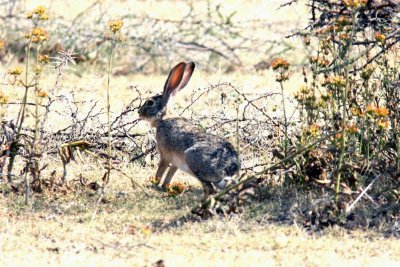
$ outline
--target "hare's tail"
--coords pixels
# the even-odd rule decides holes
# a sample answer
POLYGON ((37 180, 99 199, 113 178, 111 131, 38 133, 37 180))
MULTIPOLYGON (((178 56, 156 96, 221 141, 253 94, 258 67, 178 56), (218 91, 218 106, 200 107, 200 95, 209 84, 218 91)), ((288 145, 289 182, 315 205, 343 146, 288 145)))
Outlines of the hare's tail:
POLYGON ((239 182, 238 181, 237 178, 240 167, 239 163, 235 161, 232 161, 225 169, 226 176, 220 181, 214 184, 217 188, 222 189, 227 188, 225 187, 231 184, 235 184, 239 182))
POLYGON ((234 177, 230 176, 232 177, 225 177, 220 181, 216 183, 213 184, 219 189, 224 189, 229 185, 233 184, 237 184, 238 182, 238 180, 234 177))

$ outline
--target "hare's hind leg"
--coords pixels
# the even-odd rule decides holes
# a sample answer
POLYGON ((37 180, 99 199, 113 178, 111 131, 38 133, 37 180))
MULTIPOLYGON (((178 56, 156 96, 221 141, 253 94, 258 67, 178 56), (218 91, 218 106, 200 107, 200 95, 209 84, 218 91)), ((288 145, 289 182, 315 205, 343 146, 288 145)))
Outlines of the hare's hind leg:
POLYGON ((178 168, 175 166, 173 166, 171 165, 169 170, 162 184, 162 188, 163 186, 164 188, 170 183, 172 178, 176 172, 178 168))

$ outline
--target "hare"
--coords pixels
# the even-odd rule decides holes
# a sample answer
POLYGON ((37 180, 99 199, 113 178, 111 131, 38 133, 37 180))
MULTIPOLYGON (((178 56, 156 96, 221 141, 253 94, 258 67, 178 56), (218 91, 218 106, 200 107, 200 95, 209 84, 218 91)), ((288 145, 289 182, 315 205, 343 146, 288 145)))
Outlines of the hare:
POLYGON ((190 79, 196 65, 192 62, 187 63, 181 62, 174 67, 170 72, 165 84, 162 94, 151 97, 140 107, 138 111, 140 119, 148 121, 152 127, 156 127, 156 137, 157 149, 160 155, 160 160, 156 174, 156 177, 161 178, 169 166, 168 172, 162 184, 163 188, 167 186, 178 169, 182 170, 195 177, 202 183, 205 199, 211 194, 215 193, 214 185, 220 189, 222 189, 229 183, 236 180, 233 177, 237 175, 240 168, 240 164, 237 153, 231 143, 224 139, 212 134, 207 133, 193 125, 188 119, 182 118, 166 118, 167 110, 167 105, 172 96, 186 86, 190 79))

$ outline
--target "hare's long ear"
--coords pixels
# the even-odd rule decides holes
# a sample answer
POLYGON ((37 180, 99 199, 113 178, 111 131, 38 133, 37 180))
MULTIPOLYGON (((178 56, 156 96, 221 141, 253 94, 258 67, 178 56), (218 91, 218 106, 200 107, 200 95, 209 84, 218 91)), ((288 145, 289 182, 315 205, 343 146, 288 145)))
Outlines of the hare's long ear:
POLYGON ((173 92, 173 94, 184 88, 188 83, 190 79, 195 68, 195 66, 194 62, 190 62, 186 64, 184 73, 181 81, 178 87, 173 92))
POLYGON ((190 79, 194 70, 195 66, 196 65, 192 62, 186 63, 182 62, 178 64, 171 70, 171 71, 167 79, 165 84, 164 89, 162 96, 162 99, 163 105, 166 105, 171 95, 182 89, 186 86, 190 79))

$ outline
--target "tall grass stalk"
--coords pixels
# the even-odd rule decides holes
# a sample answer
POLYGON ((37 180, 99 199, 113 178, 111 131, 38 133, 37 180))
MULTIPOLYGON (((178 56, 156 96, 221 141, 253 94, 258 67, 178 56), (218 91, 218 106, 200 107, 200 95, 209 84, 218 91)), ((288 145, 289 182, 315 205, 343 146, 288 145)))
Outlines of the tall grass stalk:
POLYGON ((341 135, 340 150, 338 166, 338 173, 336 185, 336 199, 338 200, 340 189, 340 184, 342 173, 341 169, 342 169, 346 147, 346 134, 347 112, 347 97, 348 97, 347 93, 350 89, 350 85, 349 78, 350 68, 352 64, 350 58, 351 51, 352 49, 355 32, 355 26, 356 18, 359 10, 355 10, 352 15, 352 29, 351 34, 349 40, 349 44, 346 51, 344 60, 346 61, 345 68, 345 83, 344 90, 342 94, 342 128, 341 135))
POLYGON ((106 183, 108 183, 111 174, 112 162, 111 156, 112 150, 111 130, 110 109, 110 92, 109 94, 111 80, 112 64, 113 57, 115 45, 115 35, 114 33, 111 42, 109 56, 108 64, 107 79, 107 89, 106 87, 107 95, 107 116, 108 136, 108 148, 107 152, 108 156, 108 162, 106 179, 106 183))
POLYGON ((288 155, 288 145, 289 141, 288 134, 288 123, 286 111, 285 99, 284 92, 283 81, 281 81, 279 82, 281 91, 282 99, 282 104, 284 119, 284 133, 285 137, 284 142, 284 156, 287 157, 288 155))
POLYGON ((110 179, 112 166, 112 154, 111 156, 112 150, 111 129, 110 108, 111 104, 110 103, 110 88, 112 69, 112 62, 114 53, 115 45, 115 31, 112 36, 109 53, 108 63, 107 78, 106 94, 107 116, 107 125, 108 137, 108 141, 107 156, 108 154, 107 168, 106 172, 103 178, 103 186, 101 190, 100 196, 96 204, 96 206, 92 216, 92 221, 95 219, 99 206, 104 197, 107 185, 110 179))

